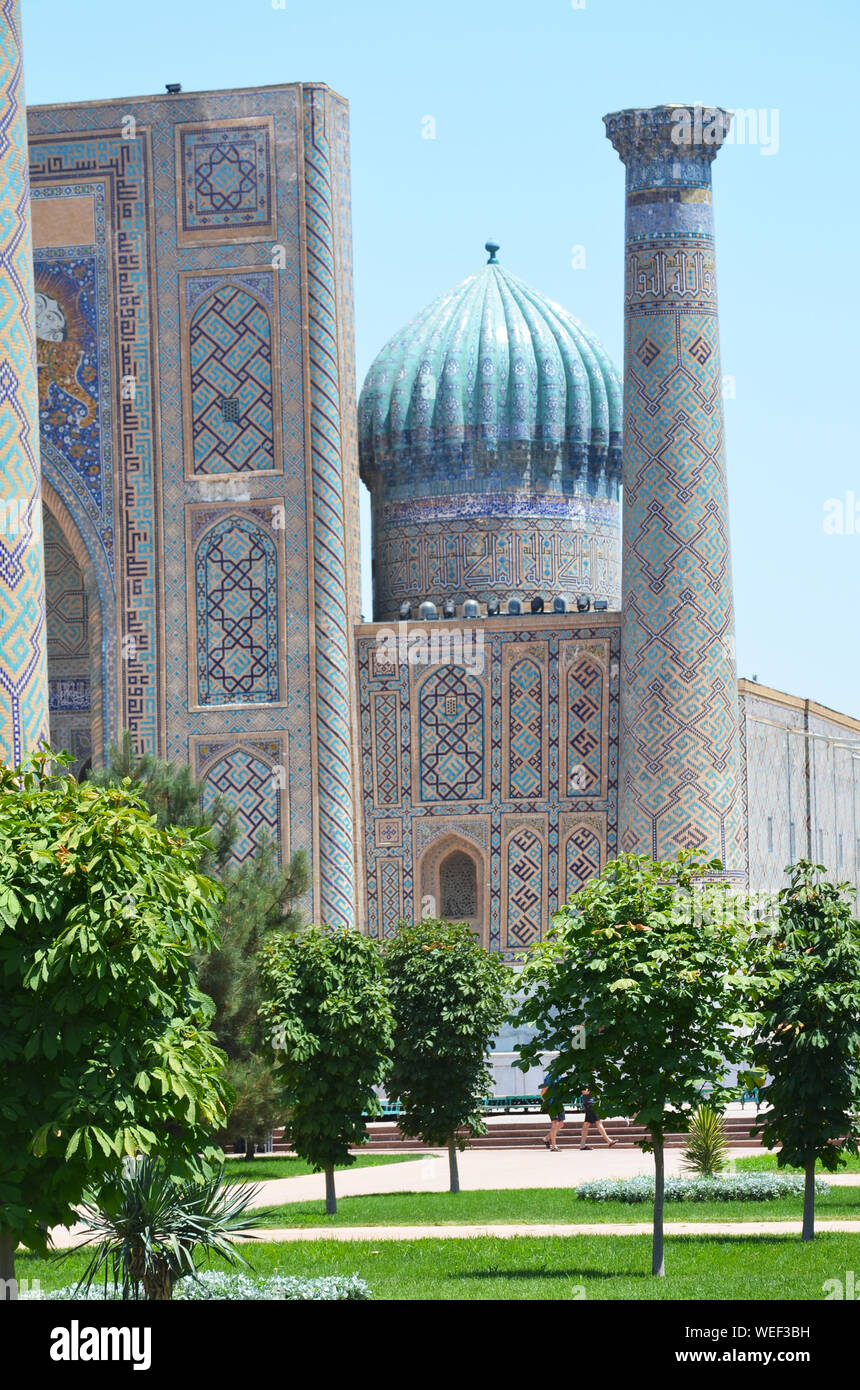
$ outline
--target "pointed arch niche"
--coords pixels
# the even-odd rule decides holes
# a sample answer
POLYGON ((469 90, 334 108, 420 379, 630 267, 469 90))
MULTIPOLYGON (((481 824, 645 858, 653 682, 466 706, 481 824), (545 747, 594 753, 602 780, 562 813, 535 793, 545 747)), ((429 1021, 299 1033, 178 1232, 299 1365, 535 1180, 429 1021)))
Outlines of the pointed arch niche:
POLYGON ((181 275, 183 408, 186 475, 190 477, 240 472, 245 474, 281 472, 283 467, 280 407, 277 276, 269 266, 204 273, 185 272, 181 275))
POLYGON ((188 510, 189 583, 189 679, 192 707, 204 707, 282 704, 286 698, 284 606, 279 600, 283 567, 283 529, 272 525, 279 503, 276 499, 242 508, 191 505, 188 510))
POLYGON ((273 737, 254 735, 226 735, 214 738, 192 736, 189 746, 190 759, 195 775, 203 784, 202 802, 204 809, 209 809, 218 796, 235 811, 238 831, 232 858, 237 864, 252 857, 264 839, 276 844, 281 864, 289 861, 289 763, 287 737, 284 733, 273 737))
POLYGON ((43 528, 46 592, 46 626, 49 693, 50 741, 54 750, 70 752, 75 760, 71 770, 78 777, 91 765, 103 763, 106 740, 115 731, 107 729, 107 698, 102 605, 94 569, 87 548, 68 511, 50 487, 43 484, 43 528))
POLYGON ((430 842, 421 857, 417 882, 420 886, 419 901, 416 905, 416 918, 420 917, 425 908, 429 908, 429 915, 456 922, 465 921, 483 944, 487 947, 489 939, 489 877, 486 856, 477 843, 462 834, 450 833, 430 842))

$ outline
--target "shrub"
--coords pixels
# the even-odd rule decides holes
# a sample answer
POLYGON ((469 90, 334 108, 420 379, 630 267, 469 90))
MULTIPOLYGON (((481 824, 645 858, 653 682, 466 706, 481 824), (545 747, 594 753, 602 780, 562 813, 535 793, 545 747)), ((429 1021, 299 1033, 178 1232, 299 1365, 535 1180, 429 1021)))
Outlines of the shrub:
POLYGON ((202 1175, 185 1181, 171 1177, 160 1159, 141 1156, 125 1159, 120 1172, 102 1188, 94 1200, 83 1205, 78 1216, 88 1233, 86 1244, 97 1244, 80 1284, 85 1287, 92 1285, 103 1271, 126 1298, 137 1296, 140 1285, 147 1300, 170 1300, 176 1280, 193 1273, 201 1260, 216 1254, 233 1264, 246 1263, 232 1237, 255 1228, 254 1216, 246 1210, 260 1190, 258 1186, 225 1184, 223 1168, 216 1176, 202 1175))
MULTIPOLYGON (((751 1173, 708 1178, 694 1178, 670 1177, 665 1179, 665 1197, 667 1201, 684 1202, 732 1201, 766 1201, 784 1197, 803 1196, 804 1179, 798 1176, 776 1173, 751 1173)), ((577 1200, 618 1201, 628 1203, 653 1203, 655 1183, 654 1178, 643 1175, 629 1179, 602 1179, 581 1184, 575 1189, 577 1200)), ((819 1178, 815 1187, 820 1196, 828 1195, 829 1185, 819 1178)))
POLYGON ((683 1166, 687 1172, 704 1177, 710 1177, 727 1168, 729 1146, 725 1122, 722 1115, 709 1105, 701 1104, 692 1112, 689 1128, 689 1140, 683 1156, 684 1160, 683 1166))

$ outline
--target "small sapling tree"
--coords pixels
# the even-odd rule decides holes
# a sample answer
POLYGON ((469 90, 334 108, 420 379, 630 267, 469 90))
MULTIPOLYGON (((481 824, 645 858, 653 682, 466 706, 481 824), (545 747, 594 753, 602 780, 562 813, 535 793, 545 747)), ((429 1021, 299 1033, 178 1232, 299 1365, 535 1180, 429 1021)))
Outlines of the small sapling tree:
POLYGON ((852 890, 849 884, 834 884, 823 878, 825 868, 803 859, 787 870, 791 882, 779 895, 779 930, 770 967, 778 982, 768 998, 755 1039, 755 1063, 771 1077, 761 1088, 761 1101, 769 1107, 757 1129, 768 1147, 779 1147, 777 1163, 805 1169, 802 1240, 812 1240, 814 1235, 815 1162, 831 1173, 844 1163, 844 1153, 857 1153, 860 1136, 860 923, 854 918, 847 899, 852 890))
POLYGON ((388 1065, 391 1040, 391 1013, 378 945, 355 929, 331 929, 312 926, 288 936, 279 936, 264 944, 260 954, 262 1002, 259 1013, 273 1050, 276 1074, 290 1110, 289 1131, 295 1151, 317 1171, 325 1171, 326 1213, 337 1212, 334 1167, 355 1162, 349 1150, 367 1139, 362 1115, 376 1113, 380 1107, 373 1088, 381 1083, 388 1065))
POLYGON ((655 1154, 655 1190, 652 1274, 664 1275, 663 1209, 665 1135, 687 1129, 691 1110, 700 1102, 703 1088, 710 1085, 710 1103, 718 1107, 733 1094, 722 1080, 730 1066, 745 1064, 754 1015, 750 1001, 756 990, 746 970, 755 950, 755 932, 737 919, 725 884, 709 881, 722 866, 686 851, 673 860, 659 862, 628 854, 610 863, 557 913, 547 939, 535 947, 520 979, 527 994, 521 1008, 521 1021, 536 1027, 535 1040, 521 1047, 521 1068, 537 1064, 543 1051, 557 1051, 553 1072, 574 1087, 586 1081, 600 1101, 603 1114, 635 1116, 649 1134, 640 1147, 655 1154))
POLYGON ((405 1107, 399 1123, 403 1132, 449 1149, 450 1191, 459 1192, 457 1154, 459 1129, 467 1128, 476 1134, 487 1131, 481 1108, 492 1082, 486 1059, 493 1039, 509 1012, 511 972, 498 955, 490 954, 466 925, 426 919, 415 925, 402 924, 383 950, 394 1017, 394 1055, 386 1093, 405 1107))

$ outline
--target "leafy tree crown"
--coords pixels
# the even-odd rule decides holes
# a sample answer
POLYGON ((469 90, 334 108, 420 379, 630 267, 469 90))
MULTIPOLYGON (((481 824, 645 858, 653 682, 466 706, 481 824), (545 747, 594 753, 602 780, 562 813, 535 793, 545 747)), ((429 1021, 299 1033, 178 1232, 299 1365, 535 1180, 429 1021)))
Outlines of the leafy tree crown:
POLYGON ((389 1058, 393 1020, 377 943, 353 928, 335 929, 311 926, 295 934, 275 938, 262 946, 260 961, 263 997, 260 1013, 274 1053, 277 1074, 291 1109, 290 1130, 295 1150, 317 1170, 353 1161, 348 1150, 366 1137, 362 1116, 379 1108, 373 1089, 382 1082, 389 1058))
POLYGON ((130 790, 80 784, 61 770, 68 759, 45 752, 19 768, 0 767, 0 1124, 4 1137, 0 1167, 1 1223, 31 1244, 42 1244, 41 1224, 67 1224, 85 1188, 125 1156, 157 1149, 179 1169, 224 1120, 230 1094, 222 1076, 224 1058, 208 1028, 213 1005, 197 988, 192 953, 211 945, 221 891, 217 883, 196 871, 203 837, 197 832, 163 831, 130 790))
POLYGON ((415 925, 402 924, 383 950, 395 1020, 393 1065, 387 1085, 388 1093, 402 1102, 406 1111, 400 1127, 434 1144, 445 1144, 456 1129, 463 1125, 478 1133, 485 1131, 481 1104, 491 1089, 491 1074, 486 1061, 493 1038, 508 1015, 511 971, 499 956, 486 951, 467 925, 427 919, 415 925))

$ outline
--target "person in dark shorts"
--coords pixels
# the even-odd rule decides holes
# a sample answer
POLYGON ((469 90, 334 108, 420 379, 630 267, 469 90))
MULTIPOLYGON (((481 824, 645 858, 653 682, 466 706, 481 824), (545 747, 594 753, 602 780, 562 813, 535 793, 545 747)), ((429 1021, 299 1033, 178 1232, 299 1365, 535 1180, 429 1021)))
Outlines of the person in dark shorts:
POLYGON ((584 1119, 579 1146, 580 1150, 591 1148, 585 1143, 591 1124, 595 1125, 609 1147, 614 1147, 616 1142, 610 1139, 601 1121, 598 1117, 594 1105, 594 1100, 587 1085, 582 1088, 582 1098, 584 1113, 584 1119))
POLYGON ((565 1120, 564 1111, 564 1105, 556 1078, 550 1069, 545 1076, 540 1088, 540 1093, 544 1102, 544 1108, 550 1119, 550 1131, 543 1141, 548 1150, 558 1151, 557 1138, 565 1120))

